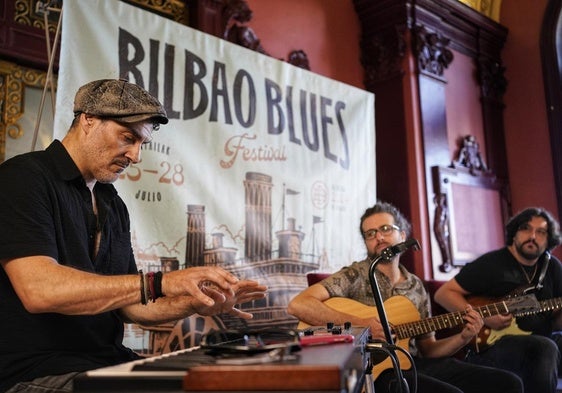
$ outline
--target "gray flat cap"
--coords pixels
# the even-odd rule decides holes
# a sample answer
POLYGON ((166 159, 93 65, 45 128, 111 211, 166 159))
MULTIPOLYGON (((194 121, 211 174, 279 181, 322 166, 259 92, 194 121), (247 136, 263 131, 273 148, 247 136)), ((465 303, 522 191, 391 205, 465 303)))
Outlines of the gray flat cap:
POLYGON ((156 123, 164 124, 168 123, 167 113, 159 101, 138 85, 130 83, 122 79, 103 79, 90 82, 80 87, 76 94, 74 102, 74 114, 84 113, 102 117, 111 118, 126 123, 130 123, 148 120, 151 120, 156 123))

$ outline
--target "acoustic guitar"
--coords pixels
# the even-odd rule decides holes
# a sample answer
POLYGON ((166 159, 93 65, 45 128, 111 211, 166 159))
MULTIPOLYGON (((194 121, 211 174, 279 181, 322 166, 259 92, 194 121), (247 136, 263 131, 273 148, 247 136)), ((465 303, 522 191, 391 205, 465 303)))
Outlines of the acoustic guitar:
MULTIPOLYGON (((408 352, 408 343, 410 338, 422 335, 427 333, 456 327, 464 324, 464 316, 467 312, 461 311, 438 315, 420 320, 420 315, 416 307, 407 297, 399 295, 391 297, 384 302, 385 309, 395 340, 395 344, 408 352)), ((495 303, 473 308, 483 317, 493 316, 498 314, 530 312, 540 306, 534 294, 506 299, 495 303)), ((338 297, 334 297, 326 300, 324 304, 333 309, 340 312, 363 318, 371 318, 378 317, 378 312, 375 306, 368 306, 355 300, 338 297)), ((393 367, 392 361, 387 357, 373 367, 373 375, 375 379, 385 370, 393 367)), ((406 370, 411 368, 409 358, 400 351, 396 351, 401 369, 406 370)), ((304 329, 312 327, 301 321, 298 325, 298 329, 304 329)))

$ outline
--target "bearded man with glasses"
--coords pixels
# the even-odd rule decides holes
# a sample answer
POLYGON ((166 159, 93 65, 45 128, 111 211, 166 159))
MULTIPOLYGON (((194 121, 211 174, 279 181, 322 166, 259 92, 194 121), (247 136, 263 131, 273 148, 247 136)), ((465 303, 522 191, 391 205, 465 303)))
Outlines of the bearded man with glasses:
MULTIPOLYGON (((365 211, 360 221, 360 229, 367 251, 367 258, 343 268, 326 279, 309 287, 295 297, 288 305, 288 312, 307 324, 321 326, 331 322, 337 325, 343 325, 348 322, 355 326, 369 327, 373 339, 386 341, 383 327, 378 316, 365 312, 356 313, 357 307, 341 308, 330 306, 329 298, 345 298, 373 308, 375 302, 369 276, 369 272, 372 261, 380 256, 383 250, 405 241, 410 235, 411 225, 397 208, 389 203, 379 201, 365 211)), ((410 386, 417 385, 417 393, 449 393, 522 392, 522 381, 514 374, 504 370, 470 364, 450 356, 468 344, 484 324, 479 313, 468 305, 463 316, 464 324, 461 332, 438 340, 433 331, 408 340, 406 346, 413 358, 414 366, 404 372, 410 386)), ((421 279, 409 272, 400 262, 400 253, 388 261, 378 263, 375 272, 381 295, 386 305, 394 299, 405 299, 416 314, 413 318, 430 318, 430 299, 421 279)), ((376 366, 373 374, 376 392, 401 391, 396 389, 395 372, 392 367, 375 374, 376 366)), ((390 323, 403 316, 393 314, 387 309, 390 323)), ((405 307, 395 311, 409 310, 405 307)))
POLYGON ((468 354, 467 360, 476 364, 492 365, 517 373, 523 380, 526 393, 553 393, 557 391, 558 376, 562 375, 560 364, 562 341, 562 265, 556 257, 550 255, 550 251, 560 245, 562 240, 558 223, 548 211, 539 207, 529 207, 510 219, 505 228, 506 246, 486 253, 463 267, 457 275, 439 288, 434 299, 449 311, 463 309, 469 301, 473 304, 481 299, 498 299, 513 298, 523 293, 534 293, 540 304, 529 316, 515 316, 510 313, 496 315, 485 318, 485 330, 476 349, 468 354))

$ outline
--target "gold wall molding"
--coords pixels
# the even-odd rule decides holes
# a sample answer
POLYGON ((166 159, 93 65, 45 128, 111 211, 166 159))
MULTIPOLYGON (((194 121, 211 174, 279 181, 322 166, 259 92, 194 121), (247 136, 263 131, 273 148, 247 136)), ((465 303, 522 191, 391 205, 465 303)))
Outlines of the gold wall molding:
MULTIPOLYGON (((159 14, 167 18, 186 25, 188 24, 188 19, 187 8, 184 0, 122 0, 125 2, 159 14)), ((39 0, 15 0, 15 6, 14 21, 23 25, 30 26, 44 30, 45 28, 45 18, 42 9, 45 5, 49 3, 47 0, 43 1, 39 0)), ((48 30, 55 33, 59 18, 59 12, 52 13, 50 12, 47 16, 48 30)), ((64 5, 62 0, 58 0, 49 6, 55 8, 60 8, 64 5)))
MULTIPOLYGON (((48 1, 30 0, 15 0, 15 6, 14 21, 23 25, 38 28, 45 30, 45 17, 42 9, 48 1)), ((48 28, 50 32, 55 32, 59 19, 59 13, 52 13, 48 12, 47 19, 48 28)), ((57 3, 51 6, 55 8, 60 8, 62 5, 62 0, 54 2, 57 3)))
POLYGON ((486 16, 495 21, 499 23, 500 21, 500 16, 501 0, 457 0, 460 2, 470 7, 486 16))
MULTIPOLYGON (((22 137, 24 132, 18 122, 25 112, 25 88, 28 87, 43 89, 46 83, 46 72, 17 65, 17 64, 0 60, 0 162, 3 162, 5 158, 6 138, 8 136, 14 139, 22 137)), ((56 78, 54 83, 57 83, 56 78)))
POLYGON ((185 0, 122 0, 125 2, 134 5, 136 5, 149 11, 153 11, 167 18, 188 26, 188 15, 185 0))

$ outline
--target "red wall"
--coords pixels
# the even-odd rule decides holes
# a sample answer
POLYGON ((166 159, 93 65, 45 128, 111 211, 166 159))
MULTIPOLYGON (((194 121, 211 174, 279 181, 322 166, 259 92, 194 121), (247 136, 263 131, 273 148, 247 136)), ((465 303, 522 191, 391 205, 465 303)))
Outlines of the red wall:
MULTIPOLYGON (((501 9, 500 22, 510 30, 503 53, 508 88, 504 100, 506 107, 504 112, 508 166, 512 194, 513 210, 517 211, 531 205, 544 207, 559 217, 556 198, 551 148, 547 117, 540 51, 540 34, 544 13, 548 0, 535 0, 531 2, 527 0, 503 0, 501 9)), ((562 257, 562 251, 560 247, 553 253, 559 257, 562 257)))
POLYGON ((253 17, 249 24, 261 41, 262 45, 268 53, 274 57, 286 59, 290 51, 302 49, 307 54, 311 70, 316 73, 363 89, 363 71, 360 61, 359 39, 360 31, 358 19, 351 0, 344 1, 340 0, 247 0, 248 5, 253 12, 253 17))
POLYGON ((501 23, 509 28, 509 32, 503 54, 508 83, 507 92, 504 98, 505 106, 505 125, 508 162, 514 211, 530 205, 541 205, 558 215, 555 197, 555 188, 553 176, 549 134, 546 110, 539 42, 541 25, 547 0, 535 0, 531 2, 524 0, 503 1, 501 13, 501 23))

